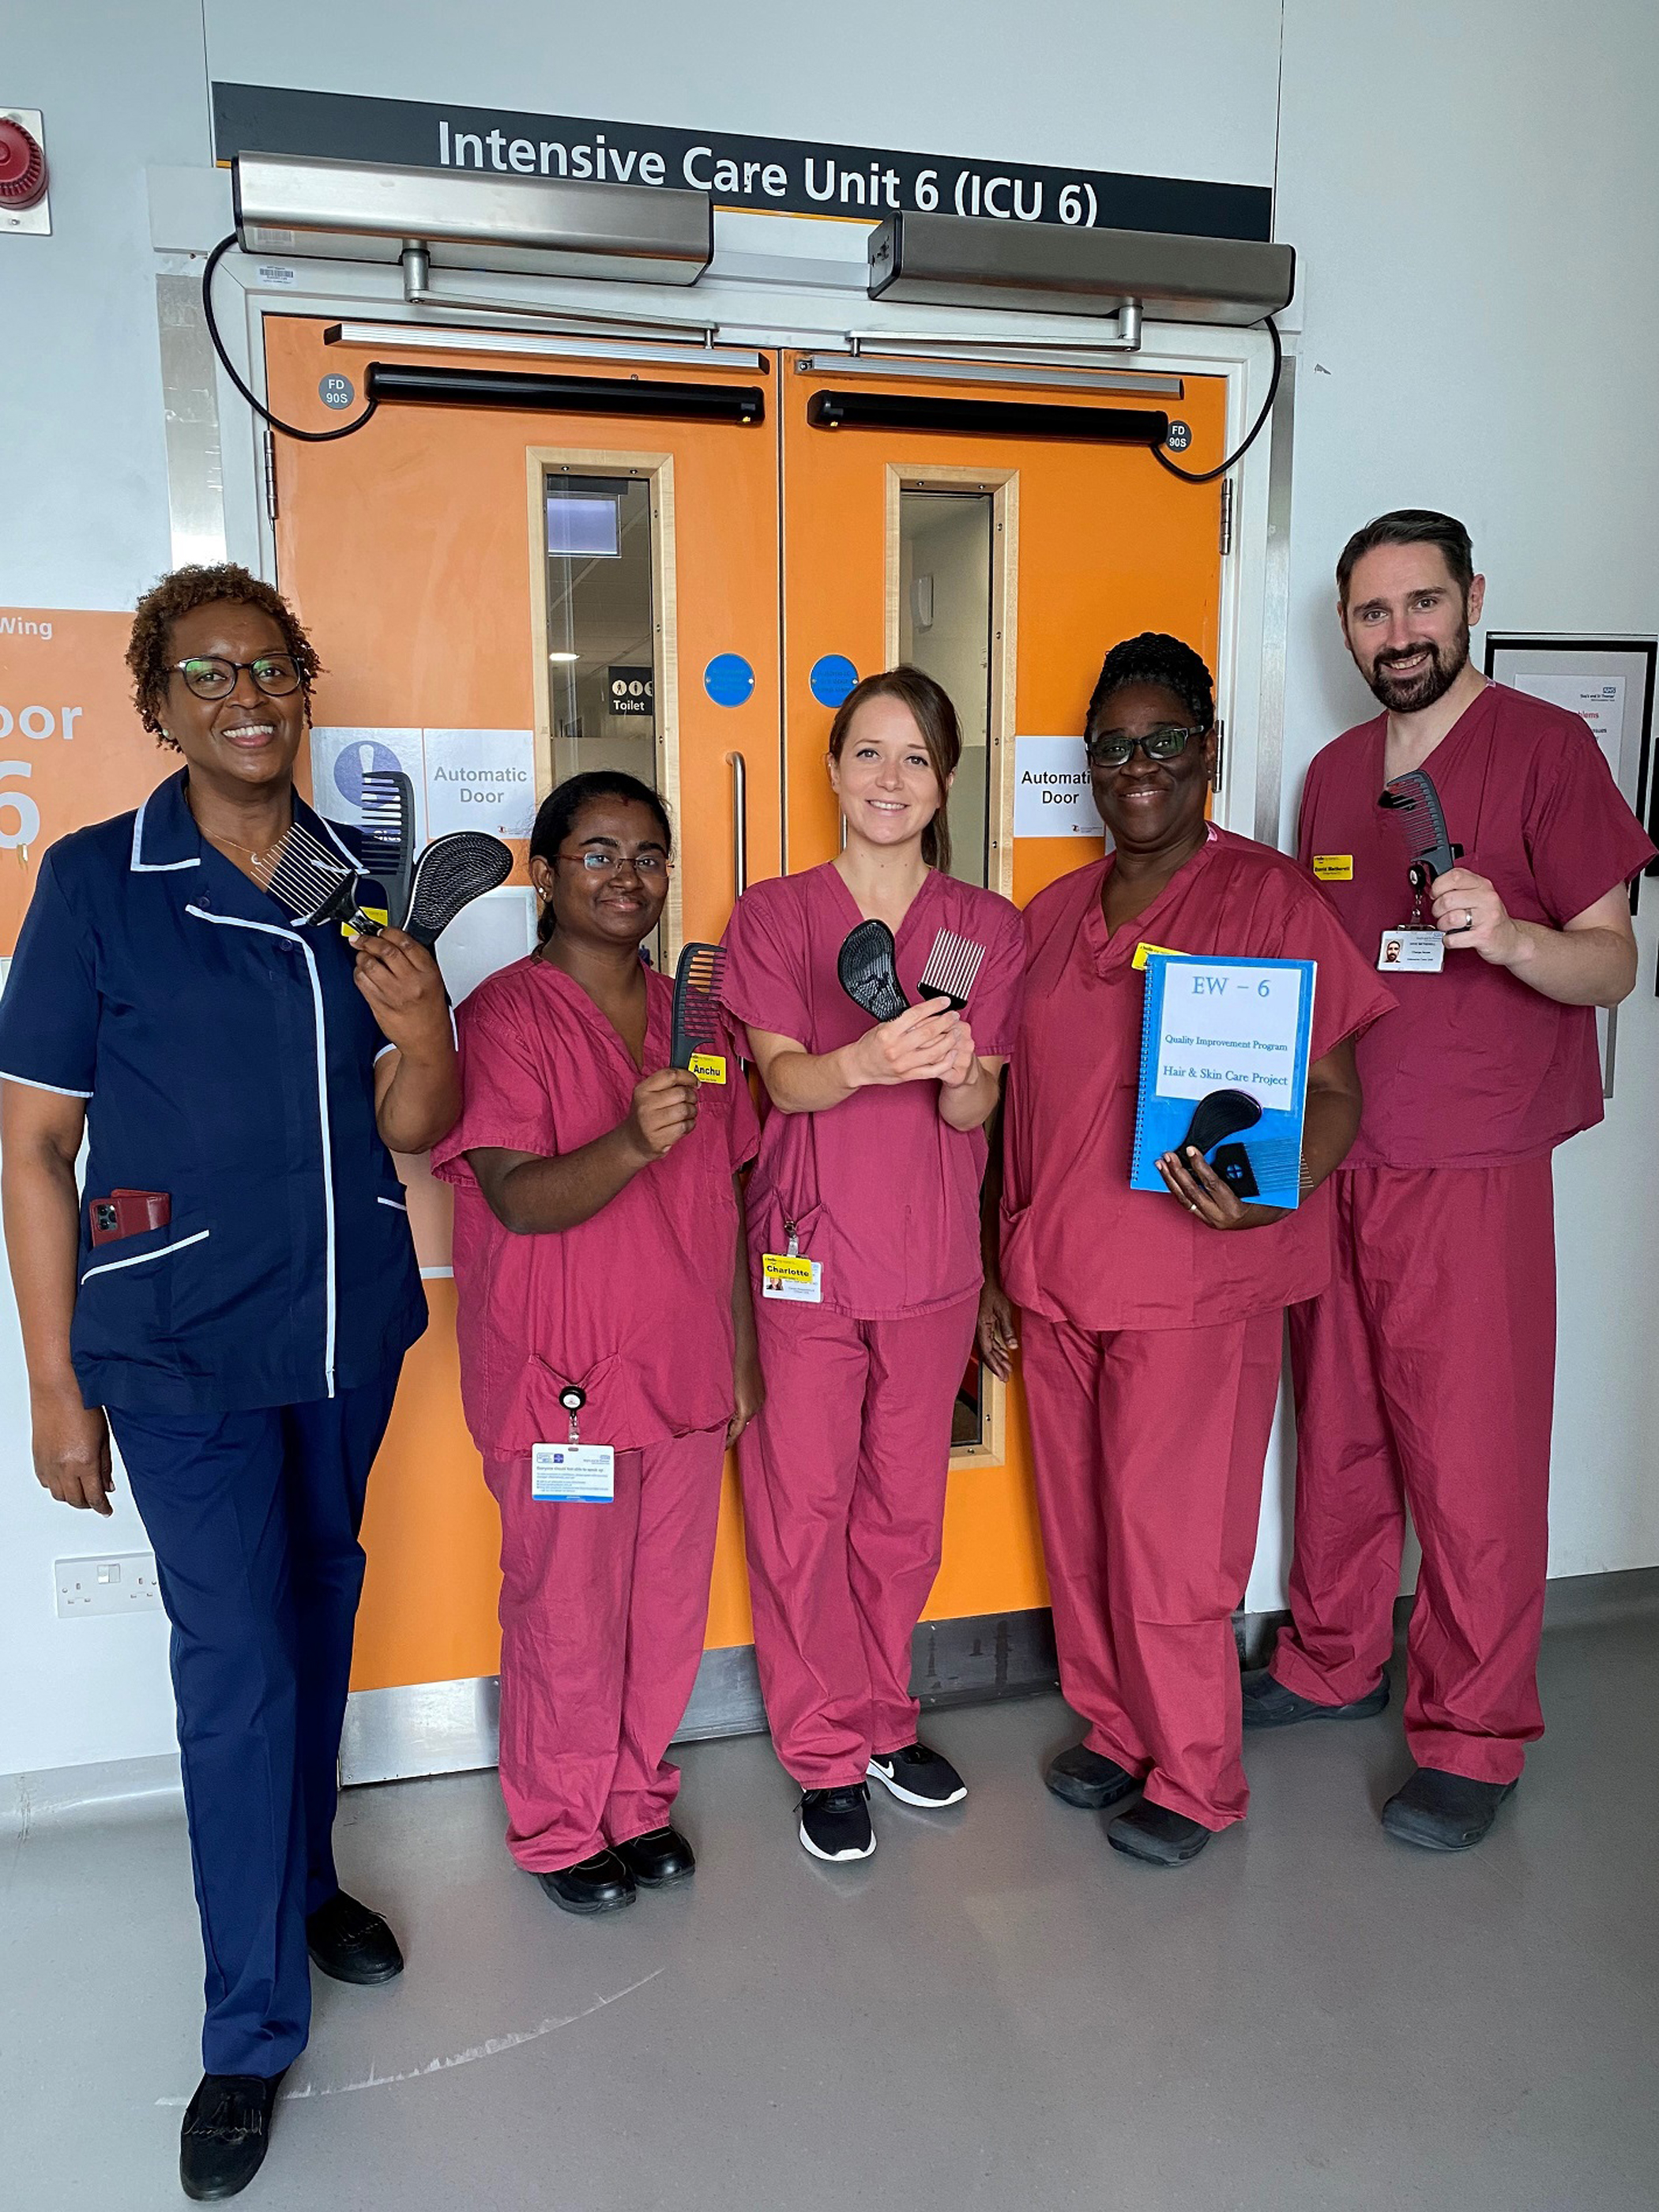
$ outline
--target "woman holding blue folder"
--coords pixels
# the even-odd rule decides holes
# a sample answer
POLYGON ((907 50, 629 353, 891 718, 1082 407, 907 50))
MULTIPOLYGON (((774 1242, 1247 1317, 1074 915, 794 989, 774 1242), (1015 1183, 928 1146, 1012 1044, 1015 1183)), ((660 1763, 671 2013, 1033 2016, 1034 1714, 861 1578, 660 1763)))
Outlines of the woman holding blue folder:
POLYGON ((1216 746, 1211 677, 1200 657, 1175 638, 1147 632, 1109 653, 1089 707, 1086 738, 1093 793, 1115 850, 1043 890, 1026 908, 1026 1016, 1008 1074, 1000 1255, 988 1252, 979 1338, 988 1364, 1006 1376, 1024 1309, 1024 1364, 1040 1510, 1064 1692, 1088 1733, 1050 1765, 1048 1786, 1068 1803, 1095 1810, 1140 1800, 1111 1822, 1107 1838, 1119 1850, 1159 1865, 1183 1864, 1246 1811, 1238 1670, 1230 1625, 1255 1552, 1264 1459, 1279 1389, 1283 1309, 1322 1290, 1330 1273, 1330 1222, 1321 1186, 1352 1144, 1361 1109, 1351 1039, 1394 1005, 1301 870, 1283 855, 1206 821, 1216 746), (1131 1188, 1146 958, 1152 951, 1316 962, 1299 1205, 1288 1212, 1239 1196, 1195 1148, 1159 1158, 1162 1192, 1131 1188))

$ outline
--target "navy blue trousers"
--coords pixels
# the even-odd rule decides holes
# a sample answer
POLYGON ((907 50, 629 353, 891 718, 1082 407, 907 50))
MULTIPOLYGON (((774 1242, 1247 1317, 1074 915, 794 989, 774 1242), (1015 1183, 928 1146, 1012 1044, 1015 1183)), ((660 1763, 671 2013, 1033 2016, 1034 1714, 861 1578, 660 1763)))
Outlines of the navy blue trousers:
POLYGON ((206 1962, 203 2060, 205 2071, 273 2076, 289 2064, 307 2044, 311 2004, 304 1919, 338 1889, 331 1848, 338 1753, 364 1560, 358 1540, 368 1472, 387 1424, 398 1371, 396 1364, 376 1382, 326 1401, 230 1414, 163 1415, 108 1407, 110 1423, 156 1559, 161 1592, 172 1626, 171 1659, 194 1877, 206 1962))

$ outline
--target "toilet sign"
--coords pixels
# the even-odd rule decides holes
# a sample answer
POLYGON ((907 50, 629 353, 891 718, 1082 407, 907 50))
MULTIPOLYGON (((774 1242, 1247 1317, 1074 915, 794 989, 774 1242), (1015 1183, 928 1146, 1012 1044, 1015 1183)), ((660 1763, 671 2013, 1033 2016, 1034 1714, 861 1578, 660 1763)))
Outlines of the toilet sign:
POLYGON ((654 714, 654 675, 652 667, 611 665, 607 673, 607 709, 611 715, 650 717, 654 714))
POLYGON ((1013 831, 1016 837, 1104 836, 1103 824, 1094 803, 1085 745, 1081 737, 1017 736, 1015 741, 1015 790, 1013 831))

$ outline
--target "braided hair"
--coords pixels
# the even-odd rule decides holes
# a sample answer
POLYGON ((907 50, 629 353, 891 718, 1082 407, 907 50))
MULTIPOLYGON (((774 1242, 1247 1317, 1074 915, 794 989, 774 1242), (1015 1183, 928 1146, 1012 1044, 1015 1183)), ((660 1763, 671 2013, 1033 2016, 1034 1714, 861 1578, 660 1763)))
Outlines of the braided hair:
POLYGON ((1117 644, 1107 653, 1089 702, 1085 728, 1091 734, 1110 696, 1128 685, 1151 684, 1168 690, 1183 703, 1200 732, 1208 732, 1214 722, 1213 688, 1210 672, 1201 656, 1172 635, 1147 631, 1117 644))

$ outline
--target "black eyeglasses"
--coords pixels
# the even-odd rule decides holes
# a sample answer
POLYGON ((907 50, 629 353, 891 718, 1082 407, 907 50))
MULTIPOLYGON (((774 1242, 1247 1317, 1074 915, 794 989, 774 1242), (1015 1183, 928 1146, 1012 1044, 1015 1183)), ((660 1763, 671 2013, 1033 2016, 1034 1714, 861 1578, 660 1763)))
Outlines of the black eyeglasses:
POLYGON ((1115 769, 1126 766, 1139 749, 1149 761, 1167 762, 1180 757, 1192 740, 1207 735, 1206 728, 1166 725, 1141 737, 1103 736, 1085 740, 1085 750, 1090 763, 1115 769))
POLYGON ((216 701, 228 697, 235 690, 240 673, 246 668, 252 676, 256 687, 267 696, 289 696, 301 685, 301 671, 291 655, 278 653, 261 656, 246 664, 220 656, 197 656, 171 665, 171 672, 179 672, 192 694, 206 701, 216 701))
POLYGON ((622 868, 631 867, 641 880, 651 884, 665 878, 669 866, 666 857, 659 853, 645 852, 629 856, 601 850, 588 850, 576 854, 555 853, 551 859, 580 866, 588 875, 613 878, 622 868))

